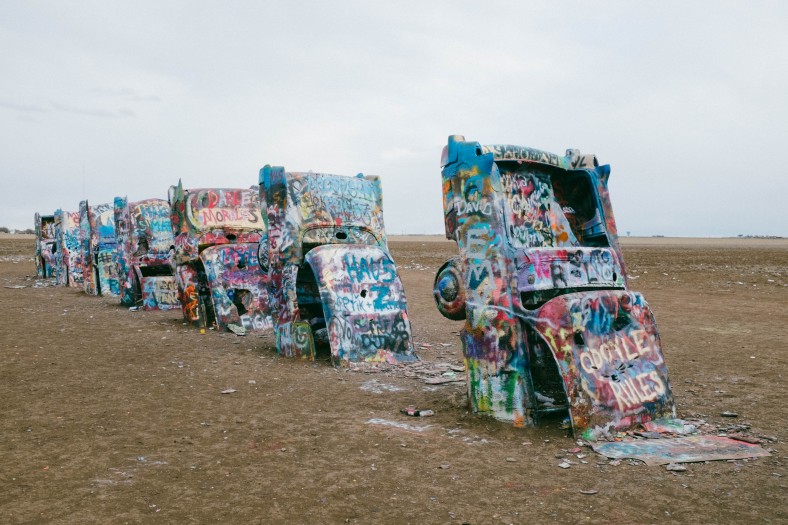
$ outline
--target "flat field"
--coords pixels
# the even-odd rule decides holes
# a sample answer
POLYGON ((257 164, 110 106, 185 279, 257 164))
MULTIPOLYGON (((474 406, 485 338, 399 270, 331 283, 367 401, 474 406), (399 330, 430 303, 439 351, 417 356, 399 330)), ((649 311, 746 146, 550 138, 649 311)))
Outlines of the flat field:
MULTIPOLYGON (((200 332, 182 324, 179 312, 131 312, 110 298, 89 297, 77 289, 34 285, 33 239, 7 236, 0 239, 0 518, 3 523, 539 523, 788 523, 788 402, 788 241, 752 239, 622 239, 633 288, 644 293, 655 313, 680 417, 703 419, 714 433, 732 425, 750 425, 746 435, 760 439, 773 455, 762 459, 688 464, 685 473, 628 461, 613 464, 584 447, 579 455, 567 451, 577 446, 556 421, 536 429, 519 429, 468 413, 463 382, 429 385, 412 370, 364 373, 332 368, 326 361, 308 362, 277 357, 272 338, 200 332), (398 411, 411 403, 436 411, 433 418, 408 418, 398 411), (564 457, 574 462, 568 470, 557 467, 564 457), (722 418, 722 411, 736 412, 737 418, 722 418)), ((437 237, 394 237, 389 244, 404 280, 422 370, 461 364, 460 323, 441 318, 430 293, 435 270, 457 247, 437 237)))

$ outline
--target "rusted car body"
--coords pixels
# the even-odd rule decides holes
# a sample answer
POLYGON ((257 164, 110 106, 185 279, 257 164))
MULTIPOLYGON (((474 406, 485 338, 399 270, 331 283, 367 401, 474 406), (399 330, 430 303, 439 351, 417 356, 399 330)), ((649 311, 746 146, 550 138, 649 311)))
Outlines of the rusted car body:
POLYGON ((117 296, 120 292, 117 271, 117 248, 114 225, 114 209, 112 204, 89 205, 86 199, 80 202, 79 216, 81 257, 82 261, 83 287, 86 293, 93 295, 117 296))
POLYGON ((392 362, 415 360, 405 294, 394 261, 389 253, 383 220, 381 186, 378 176, 349 177, 323 174, 286 172, 282 167, 265 166, 260 173, 260 200, 266 211, 268 230, 268 253, 261 247, 260 261, 267 267, 270 278, 271 301, 277 348, 281 354, 314 359, 316 348, 329 348, 332 360, 336 364, 383 361, 392 362))
POLYGON ((129 203, 127 197, 115 197, 114 202, 115 231, 117 243, 117 265, 121 304, 131 307, 141 307, 145 310, 167 310, 179 307, 176 281, 170 262, 170 250, 174 243, 174 238, 171 225, 169 203, 162 199, 149 199, 129 203))
POLYGON ((216 325, 220 330, 228 329, 261 332, 270 330, 272 325, 268 300, 268 275, 260 267, 258 260, 258 244, 266 242, 266 226, 261 216, 257 186, 250 189, 233 189, 211 188, 184 190, 180 183, 171 187, 169 193, 174 240, 171 259, 177 283, 180 303, 185 320, 199 327, 216 325))
POLYGON ((607 187, 610 167, 598 165, 596 157, 569 150, 565 157, 525 147, 500 145, 486 146, 452 135, 441 159, 446 237, 458 243, 459 256, 448 261, 436 275, 434 293, 439 310, 450 319, 465 319, 462 337, 467 374, 469 402, 473 410, 520 426, 537 424, 548 413, 568 414, 575 434, 590 439, 634 427, 642 422, 676 415, 654 316, 642 295, 627 288, 627 276, 607 187))
POLYGON ((54 224, 56 247, 55 256, 56 278, 58 284, 71 287, 77 287, 82 285, 82 269, 79 238, 79 212, 65 211, 59 208, 55 213, 55 220, 54 224))
POLYGON ((35 256, 36 272, 38 277, 49 278, 55 276, 55 248, 56 250, 55 240, 54 225, 55 219, 54 215, 41 215, 35 212, 34 219, 34 229, 36 237, 35 246, 35 256))

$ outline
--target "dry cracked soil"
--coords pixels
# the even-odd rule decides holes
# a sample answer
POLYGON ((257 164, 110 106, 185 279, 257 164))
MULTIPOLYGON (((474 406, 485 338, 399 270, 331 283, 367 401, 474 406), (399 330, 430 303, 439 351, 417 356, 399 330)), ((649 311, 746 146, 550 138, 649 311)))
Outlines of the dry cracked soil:
POLYGON ((519 429, 468 413, 463 382, 429 385, 424 378, 462 365, 459 324, 440 317, 430 295, 435 270, 457 247, 436 237, 400 237, 389 242, 405 285, 422 370, 395 369, 371 374, 334 368, 326 361, 307 362, 278 357, 271 337, 202 333, 182 324, 179 312, 131 312, 112 298, 88 297, 81 290, 35 284, 32 239, 5 235, 0 241, 0 514, 2 523, 472 523, 788 523, 786 348, 788 317, 788 240, 731 239, 622 239, 633 288, 644 293, 656 315, 680 417, 706 421, 706 432, 742 431, 772 452, 766 459, 692 463, 681 473, 632 461, 611 462, 587 448, 570 453, 577 445, 556 420, 538 428, 519 429), (400 409, 411 404, 436 412, 432 418, 413 418, 400 414, 400 409), (737 413, 737 418, 721 417, 724 411, 737 413), (557 467, 566 458, 571 468, 557 467))

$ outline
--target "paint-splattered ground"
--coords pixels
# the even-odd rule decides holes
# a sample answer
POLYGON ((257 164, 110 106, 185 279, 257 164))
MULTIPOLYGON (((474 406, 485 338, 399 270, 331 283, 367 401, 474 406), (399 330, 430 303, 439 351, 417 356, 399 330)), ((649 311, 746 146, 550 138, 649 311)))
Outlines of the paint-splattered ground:
POLYGON ((633 287, 645 293, 656 314, 680 416, 704 419, 711 428, 748 424, 747 435, 762 438, 773 456, 759 460, 690 464, 684 473, 623 461, 615 465, 589 451, 567 452, 576 446, 555 421, 543 429, 518 429, 466 414, 462 382, 428 386, 424 379, 460 363, 459 324, 442 319, 434 308, 430 291, 435 269, 456 250, 446 241, 411 236, 391 243, 405 283, 416 340, 426 364, 416 378, 335 370, 323 361, 315 364, 277 358, 270 338, 198 333, 182 325, 177 313, 130 312, 109 299, 88 297, 74 289, 33 286, 32 239, 0 239, 0 515, 3 523, 616 523, 775 523, 788 521, 788 432, 788 350, 788 242, 779 240, 676 241, 669 239, 623 240, 633 287), (410 403, 436 411, 433 418, 411 418, 398 412, 410 403), (737 418, 721 418, 722 411, 736 412, 737 418), (557 467, 565 459, 571 468, 557 467))

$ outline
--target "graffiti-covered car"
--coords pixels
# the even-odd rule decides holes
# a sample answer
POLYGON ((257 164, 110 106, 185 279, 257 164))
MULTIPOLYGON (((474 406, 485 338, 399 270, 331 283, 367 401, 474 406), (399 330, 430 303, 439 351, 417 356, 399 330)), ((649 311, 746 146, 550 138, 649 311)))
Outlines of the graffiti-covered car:
POLYGON ((100 295, 117 296, 120 292, 118 280, 116 259, 117 253, 117 247, 114 224, 114 209, 112 204, 107 203, 96 205, 90 205, 87 200, 80 202, 79 209, 80 241, 83 282, 83 287, 86 293, 93 295, 100 295))
POLYGON ((59 209, 55 213, 54 229, 56 250, 55 255, 56 279, 58 284, 71 287, 81 286, 83 281, 79 234, 79 212, 59 209))
POLYGON ((121 304, 132 307, 141 307, 145 310, 169 310, 180 306, 177 295, 177 284, 170 261, 170 250, 174 242, 170 218, 170 207, 168 201, 161 199, 149 199, 129 203, 127 197, 115 197, 114 202, 114 215, 117 246, 117 265, 121 304))
POLYGON ((54 223, 55 219, 54 215, 41 215, 35 212, 34 219, 34 229, 36 237, 35 244, 35 263, 37 276, 47 278, 55 276, 55 244, 54 223))
POLYGON ((259 243, 266 243, 266 228, 261 213, 257 187, 246 189, 205 188, 201 189, 184 189, 179 181, 179 186, 171 186, 169 193, 172 226, 174 235, 171 259, 177 283, 180 303, 185 320, 199 327, 216 325, 220 329, 244 330, 260 332, 270 330, 272 325, 268 300, 268 276, 260 267, 258 260, 259 243))
POLYGON ((282 167, 265 166, 260 173, 260 193, 268 224, 268 254, 261 253, 260 260, 267 267, 270 277, 271 303, 278 352, 288 356, 299 356, 312 359, 321 346, 330 350, 332 361, 337 364, 382 361, 391 362, 415 360, 405 294, 394 261, 389 253, 383 220, 381 183, 377 176, 350 177, 312 173, 286 172, 282 167))
POLYGON ((448 261, 436 275, 434 293, 439 310, 450 319, 465 319, 462 337, 467 372, 469 401, 472 409, 518 425, 534 425, 549 412, 568 413, 575 434, 591 439, 657 418, 675 417, 675 409, 654 317, 642 295, 629 289, 607 185, 611 167, 598 165, 596 157, 569 150, 565 157, 525 147, 503 145, 485 146, 452 135, 441 159, 446 237, 457 242, 460 255, 448 261))

